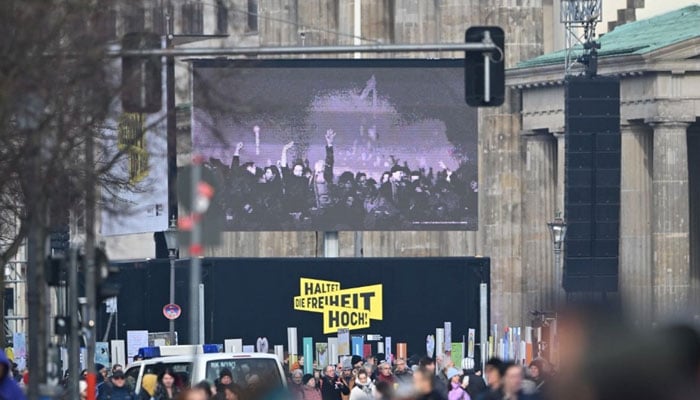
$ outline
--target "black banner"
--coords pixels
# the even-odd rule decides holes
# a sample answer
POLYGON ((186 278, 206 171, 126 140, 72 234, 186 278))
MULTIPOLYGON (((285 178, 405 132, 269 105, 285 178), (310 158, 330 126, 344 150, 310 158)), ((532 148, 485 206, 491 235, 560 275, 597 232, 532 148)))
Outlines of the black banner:
MULTIPOLYGON (((452 322, 452 342, 458 342, 474 328, 478 342, 480 326, 479 284, 490 283, 489 258, 354 258, 232 259, 203 259, 203 281, 205 288, 205 339, 207 343, 223 343, 225 339, 242 338, 244 344, 253 345, 259 337, 267 337, 271 345, 287 345, 287 327, 298 327, 299 350, 303 337, 313 337, 315 343, 326 342, 329 336, 337 336, 336 332, 324 334, 326 328, 351 327, 350 335, 376 334, 392 338, 392 343, 406 342, 408 346, 408 355, 426 355, 426 335, 432 334, 447 321, 452 322)), ((162 314, 162 307, 169 302, 169 265, 167 260, 153 260, 146 262, 121 264, 122 290, 118 300, 119 313, 119 337, 126 337, 126 330, 144 329, 153 332, 168 331, 168 322, 162 314)), ((183 260, 177 262, 176 285, 176 303, 182 306, 182 316, 175 322, 181 343, 188 344, 188 295, 189 261, 183 260)))

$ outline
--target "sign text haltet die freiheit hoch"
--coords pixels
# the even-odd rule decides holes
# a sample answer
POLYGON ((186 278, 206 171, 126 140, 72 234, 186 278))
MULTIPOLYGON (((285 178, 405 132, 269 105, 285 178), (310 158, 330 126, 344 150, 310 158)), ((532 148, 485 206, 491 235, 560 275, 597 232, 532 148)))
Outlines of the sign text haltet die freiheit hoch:
POLYGON ((373 285, 361 287, 342 289, 339 282, 302 278, 300 278, 300 295, 294 297, 294 310, 322 313, 324 324, 324 334, 334 333, 343 328, 354 330, 370 327, 370 320, 379 320, 383 319, 382 300, 382 285, 373 285))

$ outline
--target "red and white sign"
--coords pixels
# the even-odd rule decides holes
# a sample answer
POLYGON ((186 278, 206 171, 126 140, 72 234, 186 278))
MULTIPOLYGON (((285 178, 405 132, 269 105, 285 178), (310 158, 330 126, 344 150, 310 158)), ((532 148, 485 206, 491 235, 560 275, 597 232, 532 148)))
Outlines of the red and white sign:
POLYGON ((178 318, 181 314, 181 310, 182 311, 180 306, 176 304, 168 304, 163 307, 163 313, 166 318, 170 320, 174 320, 178 318))

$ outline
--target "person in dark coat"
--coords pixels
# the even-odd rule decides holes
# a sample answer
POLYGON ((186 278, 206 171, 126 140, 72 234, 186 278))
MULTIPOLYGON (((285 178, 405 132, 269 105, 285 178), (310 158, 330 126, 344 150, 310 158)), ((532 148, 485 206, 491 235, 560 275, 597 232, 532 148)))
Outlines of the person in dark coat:
POLYGON ((343 395, 349 395, 350 390, 347 384, 343 381, 341 377, 337 376, 335 369, 332 365, 328 365, 324 371, 324 375, 321 379, 321 392, 323 400, 341 400, 343 395))
POLYGON ((16 381, 12 377, 10 373, 12 368, 11 364, 4 351, 0 351, 0 399, 5 400, 26 400, 26 397, 16 381))
POLYGON ((111 380, 111 385, 103 387, 98 397, 98 400, 136 400, 136 396, 132 390, 126 385, 124 371, 118 370, 113 373, 111 380))

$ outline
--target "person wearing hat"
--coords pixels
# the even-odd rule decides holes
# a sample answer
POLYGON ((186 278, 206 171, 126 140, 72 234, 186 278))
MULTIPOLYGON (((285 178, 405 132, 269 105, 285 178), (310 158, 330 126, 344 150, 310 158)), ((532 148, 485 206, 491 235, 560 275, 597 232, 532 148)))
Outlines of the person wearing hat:
POLYGON ((448 400, 470 400, 470 396, 466 391, 464 385, 463 387, 461 372, 454 367, 450 367, 446 372, 449 384, 448 400))
POLYGON ((363 358, 357 355, 353 355, 351 358, 351 360, 352 368, 355 369, 363 366, 363 358))
POLYGON ((233 378, 232 371, 228 368, 224 368, 220 371, 219 376, 219 381, 218 383, 223 386, 227 386, 232 384, 233 382, 233 378))
POLYGON ((97 375, 97 383, 96 381, 97 397, 99 398, 100 394, 104 391, 111 387, 111 382, 108 378, 108 370, 103 364, 97 363, 95 365, 95 371, 97 375))
POLYGON ((302 384, 301 388, 299 392, 299 400, 322 400, 322 395, 320 389, 316 386, 316 381, 313 375, 309 374, 305 374, 302 378, 302 384))
POLYGON ((118 370, 113 373, 110 386, 105 385, 98 396, 98 400, 136 400, 137 398, 133 391, 127 386, 124 371, 118 370))

